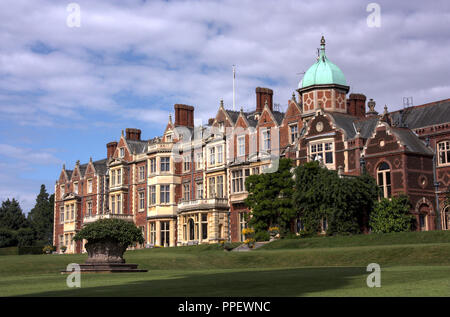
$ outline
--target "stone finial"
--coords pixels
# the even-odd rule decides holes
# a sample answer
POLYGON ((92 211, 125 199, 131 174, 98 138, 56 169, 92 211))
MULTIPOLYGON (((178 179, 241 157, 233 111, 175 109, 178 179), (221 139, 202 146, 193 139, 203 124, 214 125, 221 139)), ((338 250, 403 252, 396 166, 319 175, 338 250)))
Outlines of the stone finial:
POLYGON ((338 168, 338 174, 341 178, 344 172, 344 169, 342 165, 339 165, 338 168))
POLYGON ((172 117, 170 113, 169 116, 169 123, 172 124, 172 117))
POLYGON ((376 102, 371 98, 368 102, 367 104, 369 108, 369 112, 375 112, 375 108, 376 102))
POLYGON ((62 166, 62 170, 65 170, 65 162, 62 166))
POLYGON ((266 98, 264 105, 264 107, 268 107, 268 101, 266 98))
POLYGON ((293 92, 292 95, 292 99, 294 102, 298 102, 296 100, 295 92, 293 92))
POLYGON ((124 134, 124 130, 121 130, 121 135, 123 138, 124 134))
POLYGON ((80 160, 77 160, 76 162, 76 166, 79 166, 80 164, 80 160))
POLYGON ((325 46, 325 39, 323 35, 322 35, 320 43, 321 45, 322 47, 322 45, 325 46))
POLYGON ((91 156, 89 161, 92 163, 93 161, 91 156))
POLYGON ((220 107, 222 107, 223 109, 224 105, 223 100, 222 98, 220 101, 220 107))
POLYGON ((388 109, 387 105, 384 106, 384 110, 383 114, 386 115, 388 114, 388 109))

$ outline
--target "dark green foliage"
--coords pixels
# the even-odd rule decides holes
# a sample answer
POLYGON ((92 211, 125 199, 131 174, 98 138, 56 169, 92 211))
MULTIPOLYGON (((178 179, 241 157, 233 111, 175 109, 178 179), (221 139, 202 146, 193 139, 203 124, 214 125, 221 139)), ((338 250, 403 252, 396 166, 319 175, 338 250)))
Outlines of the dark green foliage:
POLYGON ((318 162, 314 161, 303 164, 295 169, 295 182, 294 205, 299 217, 301 217, 304 224, 306 235, 311 235, 321 230, 321 225, 322 219, 326 218, 328 223, 327 234, 337 234, 360 233, 362 227, 367 226, 368 215, 372 209, 378 193, 378 188, 374 179, 370 176, 366 174, 361 176, 349 177, 339 177, 336 171, 332 171, 321 167, 318 162))
POLYGON ((292 203, 293 184, 294 184, 290 170, 292 166, 291 160, 282 158, 279 162, 279 166, 277 171, 272 173, 264 173, 256 175, 252 175, 246 178, 245 185, 248 192, 248 196, 245 200, 246 205, 252 210, 252 216, 249 221, 249 226, 255 229, 255 232, 267 231, 270 226, 279 226, 281 235, 288 230, 290 221, 295 215, 292 203))
POLYGON ((270 235, 268 231, 260 231, 256 232, 254 237, 256 241, 269 241, 270 239, 270 235))
POLYGON ((17 229, 28 227, 28 223, 26 218, 22 211, 18 201, 13 198, 12 200, 8 199, 2 202, 2 206, 0 208, 0 228, 6 228, 12 230, 19 230, 17 229))
MULTIPOLYGON (((22 228, 18 230, 17 231, 17 240, 18 244, 16 244, 20 247, 26 247, 33 246, 35 239, 35 234, 32 228, 22 228)), ((42 248, 41 245, 40 248, 42 248)))
POLYGON ((137 242, 142 244, 144 241, 141 230, 131 222, 119 219, 101 219, 87 225, 74 236, 74 241, 79 241, 86 239, 90 243, 105 241, 112 241, 117 242, 127 247, 137 242))
POLYGON ((17 236, 16 231, 5 228, 0 228, 0 248, 16 246, 17 244, 17 236))
POLYGON ((40 192, 37 197, 35 206, 28 215, 28 220, 35 233, 37 240, 45 241, 45 245, 46 244, 52 243, 53 237, 54 205, 54 194, 49 195, 46 190, 45 185, 41 185, 40 192))
POLYGON ((298 214, 301 218, 306 232, 311 234, 320 231, 322 218, 327 218, 329 223, 332 215, 333 199, 334 193, 339 186, 339 178, 336 172, 321 167, 317 161, 308 162, 299 166, 295 169, 295 190, 293 198, 295 208, 298 214))
POLYGON ((414 228, 415 221, 415 217, 410 213, 411 205, 407 196, 403 194, 393 197, 390 199, 384 198, 377 202, 373 211, 370 216, 370 226, 374 233, 379 233, 400 232, 409 231, 414 228))

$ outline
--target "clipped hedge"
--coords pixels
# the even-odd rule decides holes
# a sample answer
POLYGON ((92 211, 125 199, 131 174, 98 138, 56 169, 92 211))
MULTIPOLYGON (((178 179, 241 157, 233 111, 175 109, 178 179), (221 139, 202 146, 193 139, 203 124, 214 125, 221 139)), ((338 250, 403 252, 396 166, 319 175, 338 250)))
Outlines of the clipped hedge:
POLYGON ((27 247, 12 247, 0 248, 0 255, 18 255, 43 254, 43 247, 41 246, 31 246, 27 247))
POLYGON ((0 255, 18 255, 18 247, 3 247, 5 248, 0 248, 0 255))

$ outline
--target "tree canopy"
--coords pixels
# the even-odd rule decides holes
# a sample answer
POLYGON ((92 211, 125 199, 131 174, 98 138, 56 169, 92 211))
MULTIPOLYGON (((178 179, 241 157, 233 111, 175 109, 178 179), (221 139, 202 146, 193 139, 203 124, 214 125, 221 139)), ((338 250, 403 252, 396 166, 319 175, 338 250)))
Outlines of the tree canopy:
POLYGON ((313 161, 298 166, 295 170, 295 189, 293 197, 294 206, 298 216, 302 219, 306 232, 315 233, 321 230, 322 221, 326 219, 328 225, 326 229, 326 234, 355 233, 359 233, 364 228, 368 226, 368 216, 377 198, 378 188, 374 179, 368 173, 361 176, 349 176, 339 177, 337 172, 320 166, 319 162, 313 161))
POLYGON ((88 224, 77 233, 75 235, 73 239, 76 241, 86 240, 90 243, 109 241, 117 242, 126 247, 136 242, 141 244, 145 242, 141 230, 131 222, 120 219, 100 219, 96 221, 88 224))
POLYGON ((35 240, 45 241, 46 244, 51 244, 53 239, 54 206, 54 194, 49 195, 46 190, 45 185, 41 185, 40 192, 36 199, 36 203, 33 209, 32 208, 28 215, 28 220, 31 226, 35 233, 35 240))
POLYGON ((270 226, 279 226, 282 232, 289 230, 289 224, 291 220, 295 215, 292 203, 292 197, 294 182, 290 171, 292 167, 292 161, 283 157, 279 162, 279 166, 277 171, 270 173, 255 174, 246 178, 245 184, 248 192, 248 196, 245 200, 246 205, 252 210, 249 225, 254 228, 256 232, 267 231, 270 226))

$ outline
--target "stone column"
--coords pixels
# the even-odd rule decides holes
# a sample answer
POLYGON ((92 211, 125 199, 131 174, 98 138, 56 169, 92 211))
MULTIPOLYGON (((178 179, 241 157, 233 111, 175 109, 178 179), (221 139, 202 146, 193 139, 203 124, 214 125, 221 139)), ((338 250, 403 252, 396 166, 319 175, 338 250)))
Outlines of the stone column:
POLYGON ((160 234, 161 236, 160 227, 160 221, 155 221, 156 225, 156 239, 155 244, 161 246, 161 238, 160 234))

